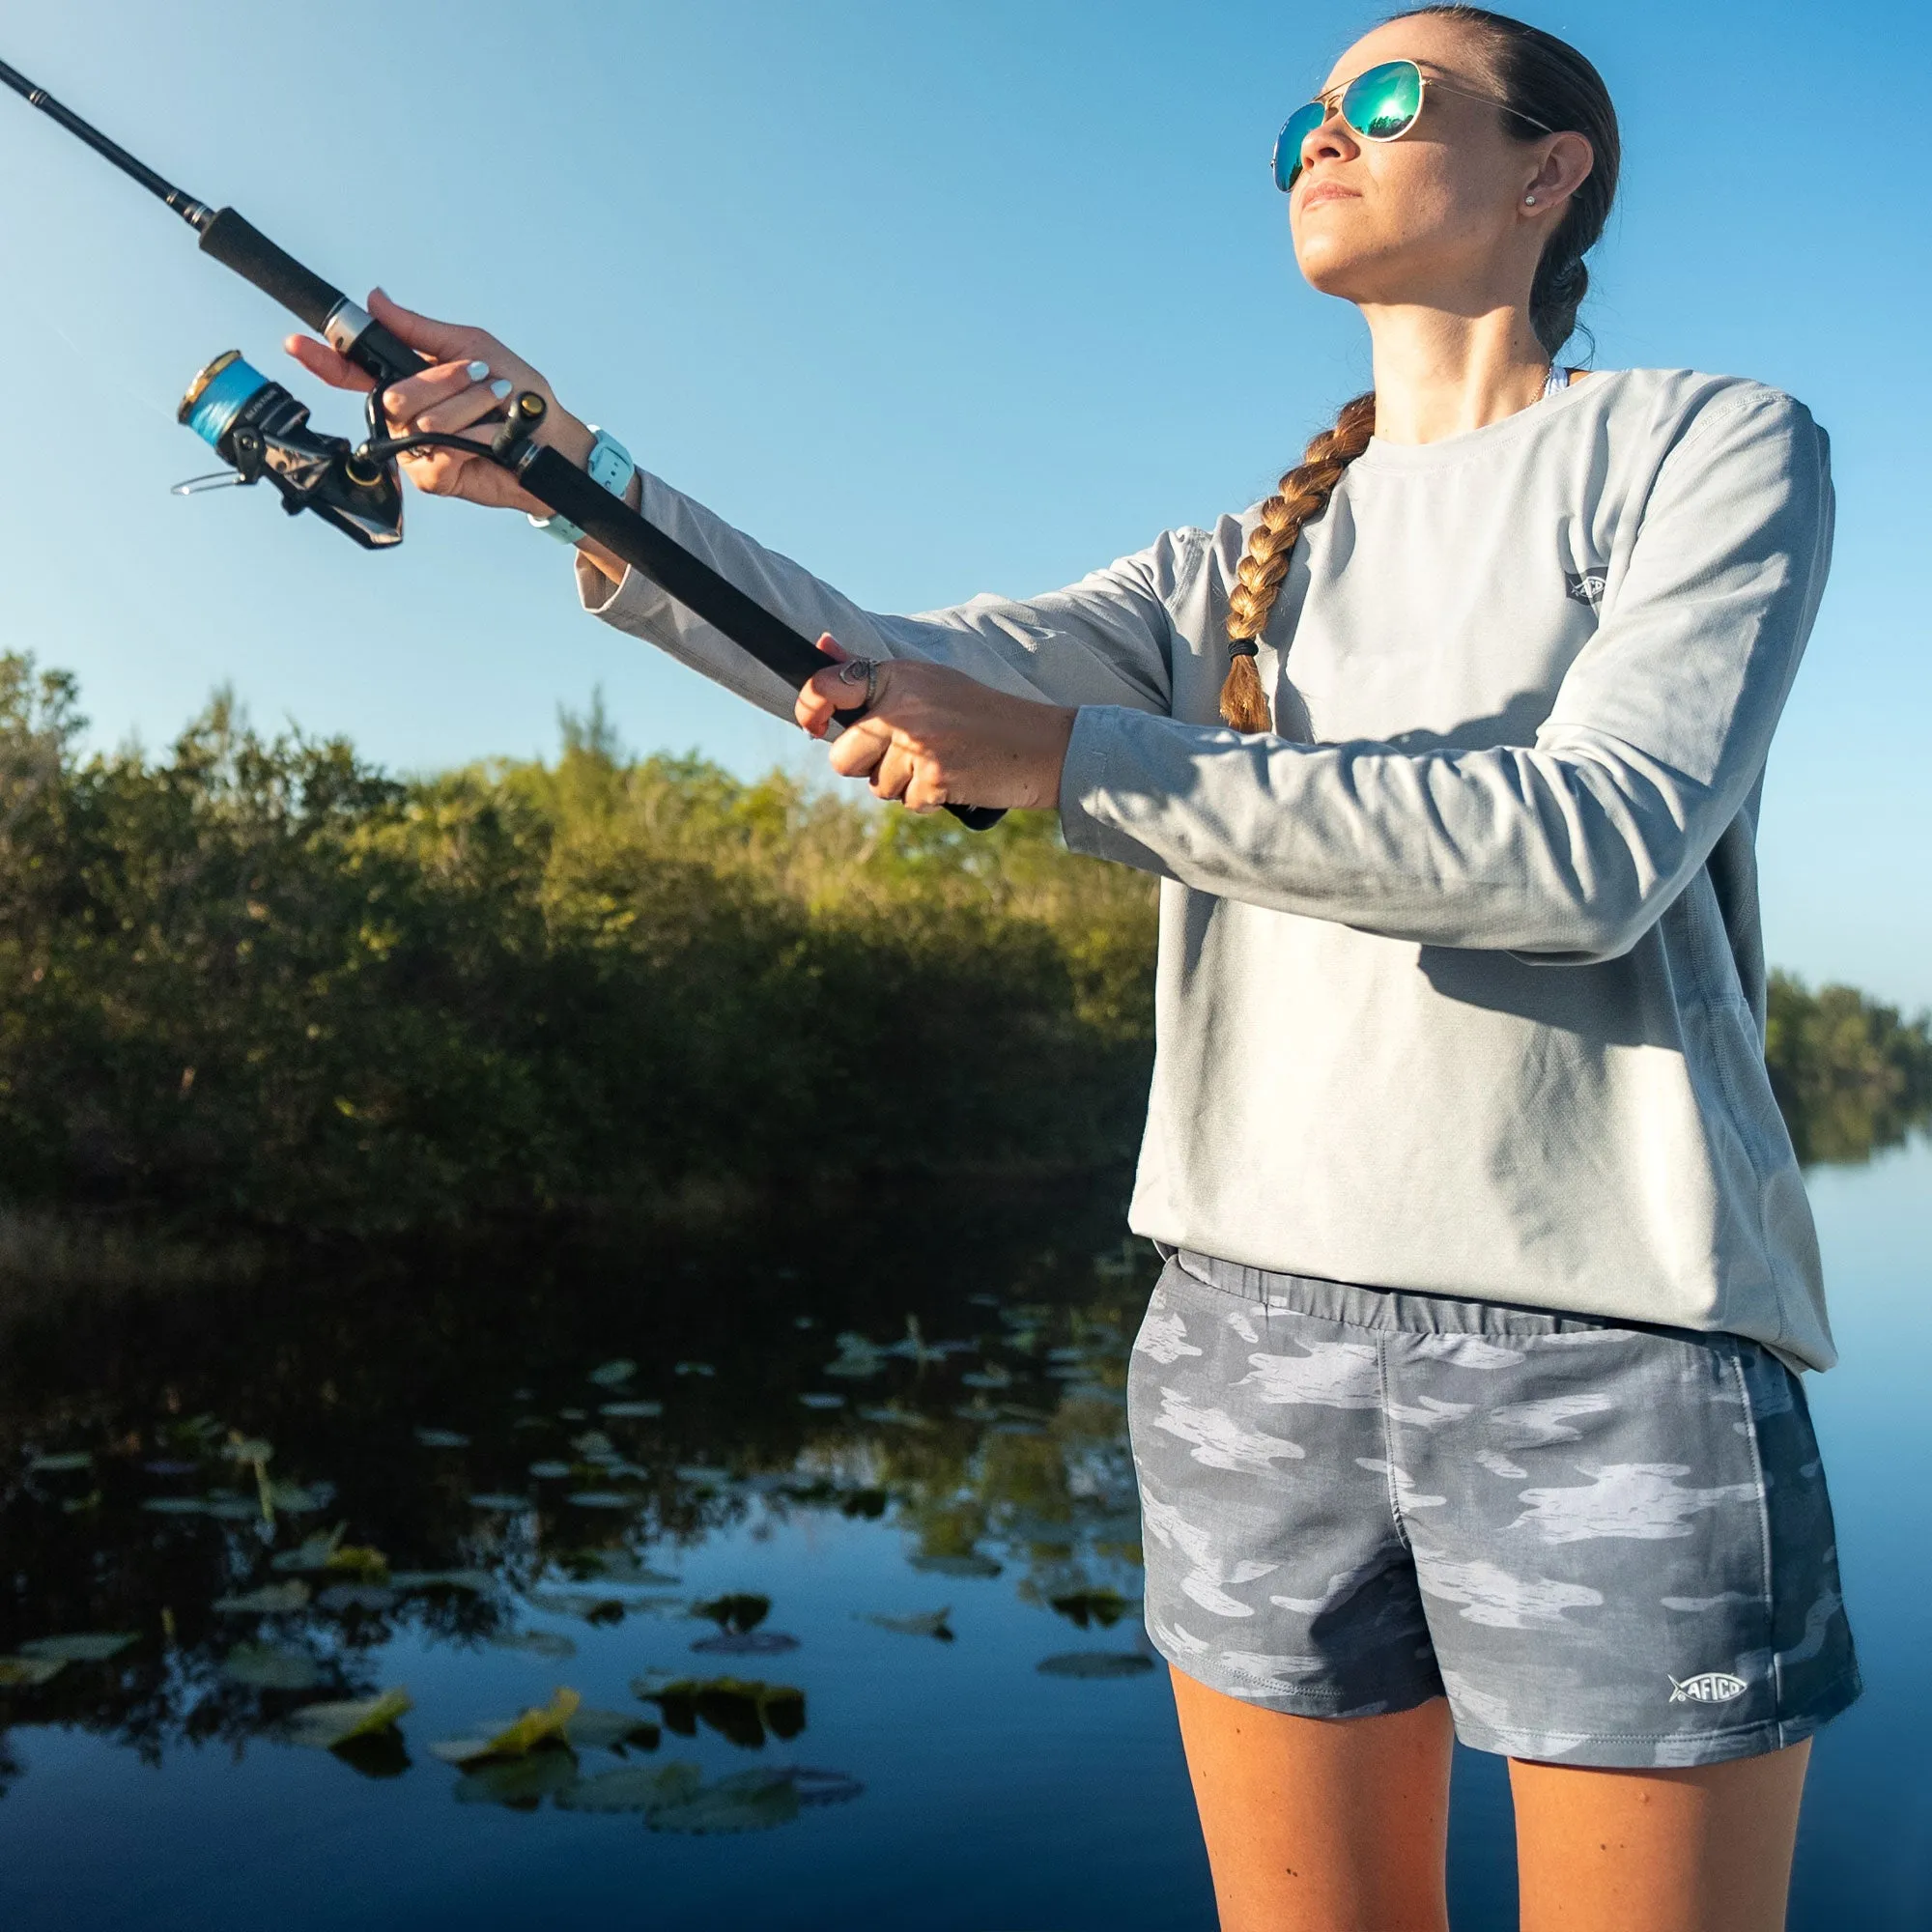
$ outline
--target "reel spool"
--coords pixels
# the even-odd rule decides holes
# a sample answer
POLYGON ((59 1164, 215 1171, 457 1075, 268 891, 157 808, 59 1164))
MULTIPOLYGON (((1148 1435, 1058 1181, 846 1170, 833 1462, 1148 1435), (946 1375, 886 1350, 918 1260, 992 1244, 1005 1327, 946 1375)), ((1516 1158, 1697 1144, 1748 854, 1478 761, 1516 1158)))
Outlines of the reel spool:
POLYGON ((283 384, 262 375, 232 349, 204 366, 189 385, 178 410, 178 420, 199 435, 232 469, 233 476, 178 486, 185 493, 223 480, 249 485, 265 477, 274 485, 289 515, 309 509, 369 550, 386 549, 402 541, 403 498, 395 462, 378 463, 358 456, 347 439, 320 434, 308 429, 309 412, 283 384))

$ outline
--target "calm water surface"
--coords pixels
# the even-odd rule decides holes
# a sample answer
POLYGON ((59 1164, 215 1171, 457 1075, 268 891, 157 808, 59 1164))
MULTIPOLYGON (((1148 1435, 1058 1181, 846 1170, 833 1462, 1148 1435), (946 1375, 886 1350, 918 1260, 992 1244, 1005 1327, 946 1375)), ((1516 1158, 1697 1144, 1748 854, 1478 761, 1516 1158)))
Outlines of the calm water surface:
MULTIPOLYGON (((0 1692, 0 1925, 22 1928, 466 1927, 604 1920, 813 1932, 863 1924, 935 1932, 1207 1932, 1213 1914, 1166 1689, 1138 1633, 1139 1545, 1121 1389, 1152 1258, 1118 1240, 1115 1200, 963 1201, 895 1202, 880 1234, 802 1236, 764 1227, 641 1251, 502 1254, 369 1278, 321 1277, 137 1300, 52 1299, 0 1321, 0 1654, 30 1659, 0 1692), (572 1744, 454 1764, 433 1747, 488 1735, 562 1689, 581 1696, 572 1744), (297 1740, 301 1710, 392 1690, 412 1700, 397 1725, 331 1750, 297 1740), (110 1659, 66 1658, 44 1638, 128 1635, 110 1659)), ((1932 1926, 1932 1565, 1925 1520, 1932 1471, 1921 1393, 1932 1338, 1932 1152, 1813 1177, 1845 1365, 1810 1385, 1835 1493, 1847 1591, 1869 1691, 1818 1744, 1792 1918, 1802 1928, 1932 1926)), ((1507 1795, 1500 1760, 1461 1753, 1451 1865, 1458 1932, 1513 1925, 1507 1795)))

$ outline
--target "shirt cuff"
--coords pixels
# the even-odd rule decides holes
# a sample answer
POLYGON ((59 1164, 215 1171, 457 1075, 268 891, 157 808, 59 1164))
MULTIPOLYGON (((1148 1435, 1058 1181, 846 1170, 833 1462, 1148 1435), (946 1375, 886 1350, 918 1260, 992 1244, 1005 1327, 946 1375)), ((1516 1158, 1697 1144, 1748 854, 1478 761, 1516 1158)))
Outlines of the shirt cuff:
MULTIPOLYGON (((1109 860, 1164 876, 1173 876, 1156 853, 1124 827, 1122 783, 1135 765, 1127 736, 1135 723, 1148 724, 1149 716, 1123 706, 1079 706, 1061 774, 1060 812, 1063 837, 1070 851, 1109 860)), ((1144 786, 1127 791, 1127 797, 1137 797, 1144 812, 1148 798, 1144 786)))

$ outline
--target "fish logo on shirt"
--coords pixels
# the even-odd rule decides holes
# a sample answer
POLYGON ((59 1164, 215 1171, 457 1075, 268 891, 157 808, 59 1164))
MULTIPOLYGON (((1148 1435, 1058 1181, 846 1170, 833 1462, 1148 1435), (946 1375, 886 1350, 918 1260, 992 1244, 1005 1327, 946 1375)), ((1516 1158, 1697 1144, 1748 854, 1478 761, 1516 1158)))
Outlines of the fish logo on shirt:
POLYGON ((1567 594, 1570 600, 1584 604, 1594 610, 1600 608, 1606 585, 1607 576, 1606 567, 1593 567, 1581 573, 1566 573, 1567 594))
POLYGON ((1706 1703, 1729 1702, 1745 1694, 1748 1688, 1745 1681, 1732 1674, 1720 1672, 1706 1672, 1682 1681, 1670 1678, 1672 1689, 1669 1701, 1673 1703, 1684 1701, 1706 1703))

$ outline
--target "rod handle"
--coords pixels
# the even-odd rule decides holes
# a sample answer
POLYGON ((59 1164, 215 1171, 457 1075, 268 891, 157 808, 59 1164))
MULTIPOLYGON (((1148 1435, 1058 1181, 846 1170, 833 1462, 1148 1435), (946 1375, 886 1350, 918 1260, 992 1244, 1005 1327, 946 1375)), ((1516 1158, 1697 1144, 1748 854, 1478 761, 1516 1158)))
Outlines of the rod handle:
POLYGON ((343 299, 342 294, 293 258, 231 208, 218 210, 201 235, 200 248, 257 287, 319 333, 325 328, 329 315, 343 299))

